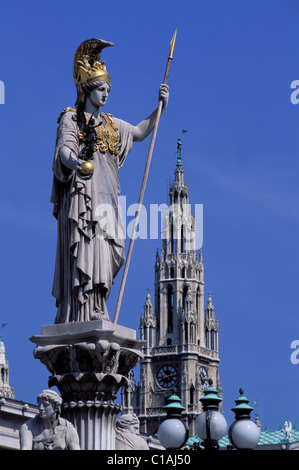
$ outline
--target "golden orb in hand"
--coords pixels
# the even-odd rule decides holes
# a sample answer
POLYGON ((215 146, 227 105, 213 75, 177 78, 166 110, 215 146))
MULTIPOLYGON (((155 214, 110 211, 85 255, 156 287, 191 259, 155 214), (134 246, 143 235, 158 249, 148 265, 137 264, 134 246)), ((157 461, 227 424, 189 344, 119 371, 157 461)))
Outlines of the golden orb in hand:
POLYGON ((80 169, 81 174, 85 175, 89 175, 89 174, 93 173, 94 169, 94 165, 89 161, 84 161, 86 162, 81 163, 81 171, 80 169))

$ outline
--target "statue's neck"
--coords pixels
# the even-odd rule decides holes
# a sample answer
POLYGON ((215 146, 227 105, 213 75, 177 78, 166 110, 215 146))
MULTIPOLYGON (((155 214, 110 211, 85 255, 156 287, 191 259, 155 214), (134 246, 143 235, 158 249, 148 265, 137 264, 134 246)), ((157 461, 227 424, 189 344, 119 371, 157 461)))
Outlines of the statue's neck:
POLYGON ((99 119, 102 113, 100 107, 96 107, 89 99, 88 97, 87 97, 84 109, 85 112, 91 115, 93 114, 94 118, 97 120, 99 119))
POLYGON ((55 428, 59 425, 59 421, 55 415, 48 419, 42 419, 43 428, 52 431, 54 434, 55 432, 55 428))

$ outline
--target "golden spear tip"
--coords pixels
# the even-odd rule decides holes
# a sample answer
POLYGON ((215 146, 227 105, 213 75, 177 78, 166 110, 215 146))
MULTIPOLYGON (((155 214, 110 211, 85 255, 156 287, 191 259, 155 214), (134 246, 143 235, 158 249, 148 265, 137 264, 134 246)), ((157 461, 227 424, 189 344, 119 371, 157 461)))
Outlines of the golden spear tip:
POLYGON ((171 41, 170 46, 169 59, 173 59, 173 54, 175 47, 176 41, 177 29, 176 29, 171 41))

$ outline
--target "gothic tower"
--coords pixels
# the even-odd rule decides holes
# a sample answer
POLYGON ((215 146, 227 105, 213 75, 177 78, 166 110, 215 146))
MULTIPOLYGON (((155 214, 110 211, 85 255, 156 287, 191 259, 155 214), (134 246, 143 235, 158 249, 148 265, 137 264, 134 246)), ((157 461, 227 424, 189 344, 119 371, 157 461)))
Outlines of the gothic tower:
POLYGON ((169 210, 164 219, 161 253, 157 251, 155 265, 155 311, 149 291, 144 306, 144 312, 140 320, 140 339, 146 341, 144 356, 140 366, 140 384, 123 392, 122 401, 124 412, 129 412, 132 405, 140 421, 140 431, 146 434, 154 435, 165 416, 163 408, 167 398, 175 387, 185 409, 183 416, 189 429, 190 435, 194 435, 194 425, 196 417, 201 410, 200 400, 207 385, 208 378, 212 378, 214 384, 221 394, 221 386, 219 377, 218 322, 215 315, 210 293, 204 309, 204 267, 202 250, 197 251, 196 235, 203 227, 195 227, 195 218, 190 210, 188 185, 184 181, 184 171, 182 161, 182 144, 179 138, 177 150, 177 162, 174 174, 175 178, 169 189, 170 204, 169 210))

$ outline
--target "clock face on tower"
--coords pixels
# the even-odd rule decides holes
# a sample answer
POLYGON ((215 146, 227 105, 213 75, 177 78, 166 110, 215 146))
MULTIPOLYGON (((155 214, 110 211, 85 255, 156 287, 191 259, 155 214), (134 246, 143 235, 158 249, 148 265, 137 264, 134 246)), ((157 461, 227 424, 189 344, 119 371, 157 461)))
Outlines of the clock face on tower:
POLYGON ((163 365, 157 372, 157 379, 158 383, 162 388, 166 388, 167 389, 172 387, 176 384, 177 380, 177 372, 175 368, 173 366, 169 365, 163 365))
POLYGON ((208 374, 206 369, 202 366, 200 366, 198 370, 199 374, 200 381, 201 385, 201 389, 204 390, 207 388, 208 384, 208 374))

